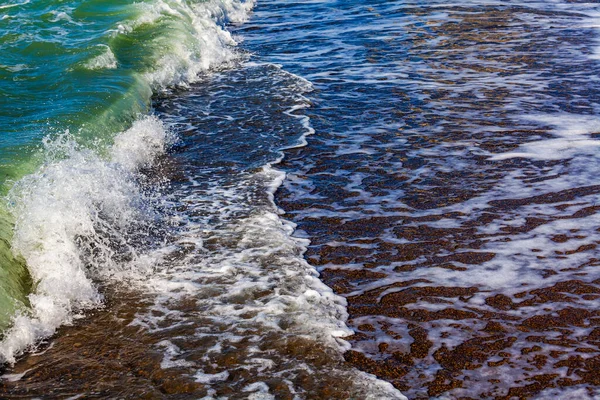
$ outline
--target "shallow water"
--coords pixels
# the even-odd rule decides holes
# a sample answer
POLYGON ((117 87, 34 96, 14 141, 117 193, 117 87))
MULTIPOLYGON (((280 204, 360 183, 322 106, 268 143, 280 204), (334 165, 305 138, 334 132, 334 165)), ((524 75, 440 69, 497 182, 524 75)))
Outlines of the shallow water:
POLYGON ((598 396, 595 369, 599 359, 597 335, 599 293, 596 249, 598 242, 597 132, 600 128, 598 116, 597 5, 555 2, 521 4, 473 1, 448 4, 436 2, 372 2, 365 6, 356 2, 264 3, 266 19, 278 19, 277 25, 255 23, 258 41, 266 28, 277 41, 262 41, 272 60, 311 81, 316 89, 309 97, 314 106, 306 112, 315 130, 307 148, 289 151, 282 165, 288 176, 276 200, 298 226, 298 234, 311 239, 306 260, 318 267, 323 281, 348 300, 349 324, 355 331, 346 360, 391 382, 410 398, 506 398, 511 397, 582 398, 598 396))
POLYGON ((227 21, 243 22, 254 4, 249 1, 229 1, 189 2, 154 0, 132 3, 101 2, 86 0, 66 4, 51 1, 11 1, 0 9, 1 54, 0 61, 0 132, 0 192, 4 196, 0 206, 0 276, 0 328, 3 332, 0 359, 10 362, 28 346, 51 334, 62 324, 70 322, 79 312, 96 306, 103 301, 94 281, 126 268, 120 253, 130 253, 129 261, 137 259, 138 251, 131 241, 152 224, 152 203, 161 202, 143 181, 139 172, 153 163, 171 144, 171 136, 160 121, 149 116, 151 96, 173 86, 185 86, 196 80, 198 73, 236 59, 235 42, 223 26, 227 21))

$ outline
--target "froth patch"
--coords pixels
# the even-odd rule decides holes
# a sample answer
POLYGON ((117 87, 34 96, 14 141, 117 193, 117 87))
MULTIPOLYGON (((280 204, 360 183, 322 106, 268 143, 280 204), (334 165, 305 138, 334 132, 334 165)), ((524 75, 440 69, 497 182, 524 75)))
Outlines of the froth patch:
POLYGON ((84 64, 84 67, 90 70, 107 69, 116 69, 118 65, 116 57, 112 51, 109 46, 103 45, 99 45, 98 47, 102 48, 102 53, 92 58, 84 64))
POLYGON ((588 154, 595 155, 600 147, 600 141, 592 137, 592 134, 600 133, 600 118, 594 116, 569 114, 564 114, 558 115, 539 115, 529 116, 525 119, 540 125, 550 126, 554 138, 532 141, 521 145, 513 151, 494 155, 489 159, 497 161, 515 158, 524 158, 536 160, 558 160, 571 158, 579 154, 588 154))

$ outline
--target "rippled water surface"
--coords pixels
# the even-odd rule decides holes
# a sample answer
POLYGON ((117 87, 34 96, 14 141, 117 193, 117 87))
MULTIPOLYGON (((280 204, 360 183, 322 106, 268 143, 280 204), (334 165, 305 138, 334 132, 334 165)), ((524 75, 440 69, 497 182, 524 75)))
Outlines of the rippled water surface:
MULTIPOLYGON (((235 62, 200 75, 195 83, 183 88, 171 88, 154 97, 154 123, 161 122, 172 135, 170 152, 142 168, 137 180, 150 221, 140 220, 133 233, 116 238, 100 236, 121 268, 97 282, 101 291, 103 309, 82 315, 70 326, 62 327, 56 335, 5 372, 0 389, 1 398, 18 398, 30 396, 112 398, 189 398, 270 399, 330 398, 403 399, 402 395, 388 383, 358 370, 344 360, 343 352, 351 347, 343 338, 353 334, 346 326, 346 302, 318 279, 318 273, 303 258, 308 240, 291 237, 295 225, 280 218, 281 210, 273 203, 273 194, 286 175, 274 167, 282 158, 282 150, 305 145, 304 137, 314 132, 302 111, 311 105, 305 95, 313 89, 311 83, 272 64, 240 52, 235 62)), ((115 150, 120 158, 143 147, 147 137, 132 137, 133 146, 115 150)), ((92 260, 104 255, 93 242, 89 250, 92 260)))
POLYGON ((345 354, 348 361, 393 383, 410 398, 505 398, 510 397, 581 398, 598 396, 599 334, 598 210, 599 119, 598 4, 565 2, 526 3, 469 1, 465 2, 275 2, 262 2, 246 34, 258 41, 274 61, 311 81, 316 89, 308 96, 314 105, 307 113, 317 134, 310 137, 308 147, 287 152, 283 165, 288 177, 276 199, 291 220, 299 224, 299 233, 312 241, 306 260, 319 268, 323 281, 348 300, 353 349, 345 354))

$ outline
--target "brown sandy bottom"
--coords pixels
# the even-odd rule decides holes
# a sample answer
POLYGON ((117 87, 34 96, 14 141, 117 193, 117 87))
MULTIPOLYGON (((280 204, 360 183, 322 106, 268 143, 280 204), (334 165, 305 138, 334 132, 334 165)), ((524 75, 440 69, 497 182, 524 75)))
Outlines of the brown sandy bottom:
POLYGON ((260 26, 281 37, 281 45, 268 47, 276 61, 310 79, 316 90, 308 96, 314 106, 306 112, 315 131, 306 148, 288 150, 281 166, 288 176, 275 201, 298 226, 297 234, 312 241, 305 258, 321 272, 321 280, 348 300, 353 349, 344 356, 350 363, 391 383, 411 399, 600 398, 600 256, 600 186, 596 185, 600 163, 597 154, 600 120, 597 116, 600 88, 594 77, 600 72, 598 62, 590 57, 597 45, 586 5, 537 3, 525 5, 474 3, 448 4, 434 1, 414 4, 383 2, 361 7, 357 4, 337 5, 331 17, 323 3, 308 8, 293 2, 279 12, 295 16, 293 34, 265 22, 260 26), (291 59, 286 52, 289 47, 315 43, 291 59), (337 28, 342 20, 353 36, 337 28), (316 47, 329 49, 327 58, 316 47))
MULTIPOLYGON (((297 234, 312 241, 305 258, 321 271, 321 279, 348 301, 353 349, 345 354, 347 362, 390 382, 410 398, 491 399, 600 397, 600 277, 597 247, 600 242, 600 186, 596 185, 600 164, 597 156, 599 83, 589 78, 600 75, 599 63, 591 58, 597 33, 582 13, 537 3, 529 7, 510 5, 408 5, 385 1, 367 8, 348 1, 331 13, 325 3, 286 2, 277 19, 293 18, 293 28, 261 18, 257 7, 256 26, 246 25, 248 37, 255 30, 268 44, 270 57, 313 82, 312 108, 306 111, 316 132, 306 148, 288 150, 281 167, 289 174, 276 202, 298 226, 297 234), (301 43, 303 51, 289 58, 289 49, 301 43), (340 26, 340 21, 354 25, 353 36, 340 26), (310 51, 312 45, 327 46, 330 52, 310 51)), ((208 389, 193 378, 200 362, 208 374, 230 373, 226 380, 212 385, 216 395, 247 398, 243 391, 251 382, 267 382, 277 398, 293 398, 283 379, 241 366, 254 343, 225 342, 221 352, 207 352, 215 343, 211 335, 196 337, 193 332, 209 323, 198 315, 195 298, 168 307, 182 312, 192 324, 177 325, 183 332, 147 331, 129 322, 153 300, 119 294, 105 309, 61 331, 43 354, 24 357, 9 374, 26 374, 18 381, 3 380, 0 397, 15 398, 54 393, 65 398, 75 393, 87 396, 135 398, 202 397, 208 389), (184 352, 180 360, 196 362, 196 367, 159 368, 165 354, 159 344, 167 339, 184 352)), ((344 369, 341 357, 301 338, 250 333, 285 371, 286 360, 313 365, 316 371, 329 364, 344 369)), ((285 377, 306 390, 305 399, 350 398, 348 380, 323 372, 319 375, 301 374, 285 377)), ((160 322, 168 329, 172 321, 167 317, 160 322)), ((214 332, 228 328, 214 324, 214 332)), ((269 294, 255 292, 256 300, 269 294)))
MULTIPOLYGON (((223 339, 218 335, 228 329, 224 326, 214 328, 215 336, 193 337, 199 325, 211 323, 201 319, 182 325, 166 319, 152 332, 136 323, 137 313, 146 310, 154 303, 153 299, 140 293, 122 290, 112 290, 109 296, 128 300, 108 301, 105 309, 96 311, 77 321, 73 325, 60 328, 56 335, 38 347, 37 351, 23 357, 11 368, 6 368, 0 384, 0 399, 40 398, 45 399, 101 398, 120 399, 181 399, 202 398, 208 395, 212 398, 248 399, 253 392, 247 388, 259 382, 267 383, 271 395, 278 399, 293 399, 294 395, 290 390, 289 380, 304 398, 322 398, 341 399, 354 398, 357 391, 351 377, 338 373, 321 376, 310 373, 308 369, 301 373, 284 373, 290 363, 304 363, 316 369, 343 368, 344 360, 334 351, 304 337, 288 338, 265 335, 262 350, 276 355, 273 359, 281 370, 279 376, 268 371, 252 369, 244 362, 256 352, 245 340, 224 343, 221 352, 211 352, 210 348, 223 339), (166 340, 175 343, 185 355, 178 357, 186 361, 181 366, 169 367, 161 366, 167 353, 160 343, 166 340), (195 377, 199 364, 206 374, 229 374, 222 382, 200 383, 195 377)), ((193 314, 198 310, 195 300, 190 298, 171 305, 172 311, 193 314)))
MULTIPOLYGON (((544 168, 569 168, 569 163, 530 163, 517 176, 487 181, 484 174, 478 188, 465 197, 467 179, 478 179, 468 173, 444 179, 448 186, 421 190, 418 185, 403 186, 405 198, 401 207, 383 204, 383 211, 361 214, 354 212, 359 205, 368 209, 393 181, 390 174, 405 174, 406 168, 388 168, 388 176, 368 182, 376 174, 366 160, 357 167, 355 162, 346 164, 364 177, 358 194, 359 185, 333 188, 316 184, 328 171, 329 157, 314 157, 306 164, 306 153, 299 151, 290 155, 285 167, 291 169, 305 164, 301 174, 294 173, 279 198, 280 204, 313 242, 306 255, 309 262, 320 268, 322 280, 348 300, 349 324, 357 333, 351 339, 353 349, 344 356, 352 364, 392 383, 411 399, 442 398, 458 399, 593 398, 599 396, 600 338, 600 277, 597 247, 600 242, 597 199, 600 187, 595 185, 560 190, 561 173, 537 180, 544 168), (541 193, 522 198, 519 187, 529 175, 534 189, 523 193, 541 193), (335 203, 318 198, 323 193, 335 193, 335 203), (310 198, 304 190, 305 186, 312 189, 310 198)), ((486 161, 479 161, 474 174, 490 166, 486 161)), ((341 176, 339 169, 331 174, 341 176)))
POLYGON ((205 395, 204 386, 184 377, 177 371, 162 370, 160 366, 163 356, 156 345, 161 339, 148 334, 143 327, 131 325, 140 307, 149 306, 151 302, 145 302, 140 294, 128 293, 130 302, 120 304, 108 303, 106 309, 93 312, 78 320, 73 325, 61 327, 55 336, 39 346, 36 352, 24 356, 11 368, 6 369, 0 387, 0 397, 5 398, 68 398, 82 395, 93 398, 111 397, 120 398, 144 398, 149 399, 162 398, 166 395, 180 396, 186 394, 205 395))
POLYGON ((310 263, 323 266, 320 278, 348 300, 349 323, 357 332, 351 339, 354 349, 345 354, 346 360, 360 368, 392 383, 411 399, 442 398, 458 399, 595 398, 600 394, 600 312, 597 306, 600 295, 599 259, 595 253, 599 238, 585 229, 571 229, 564 233, 552 233, 550 240, 556 247, 519 249, 511 256, 527 258, 525 254, 533 255, 531 267, 538 278, 533 280, 516 278, 495 289, 482 280, 482 285, 464 284, 488 269, 501 275, 508 272, 494 263, 495 258, 504 265, 510 263, 505 256, 485 249, 499 237, 502 243, 519 242, 519 235, 532 234, 540 227, 558 221, 586 219, 597 213, 599 207, 574 199, 600 190, 597 186, 518 200, 523 205, 550 203, 560 212, 576 204, 578 211, 567 214, 524 219, 522 225, 503 228, 493 235, 481 234, 482 227, 500 218, 499 211, 511 201, 491 203, 481 216, 458 228, 431 228, 436 221, 461 218, 460 213, 421 217, 366 217, 361 219, 323 218, 304 218, 300 225, 315 237, 331 241, 315 240, 307 255, 310 263))

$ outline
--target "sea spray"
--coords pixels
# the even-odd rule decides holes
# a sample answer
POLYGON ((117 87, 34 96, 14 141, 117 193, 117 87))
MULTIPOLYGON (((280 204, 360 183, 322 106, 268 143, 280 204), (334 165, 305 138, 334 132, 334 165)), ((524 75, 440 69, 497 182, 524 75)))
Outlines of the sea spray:
POLYGON ((128 265, 123 260, 137 260, 136 248, 130 243, 129 229, 152 219, 152 210, 139 183, 138 169, 149 166, 174 139, 155 117, 144 117, 134 123, 130 129, 118 135, 109 151, 111 156, 105 159, 92 150, 78 145, 67 132, 45 143, 46 162, 36 173, 25 177, 16 184, 9 195, 12 213, 16 216, 12 246, 15 253, 25 260, 35 285, 33 291, 29 296, 30 310, 18 314, 14 319, 13 325, 0 344, 0 354, 4 361, 14 362, 15 356, 40 339, 52 335, 59 326, 70 322, 81 312, 100 305, 103 300, 96 282, 128 265))
MULTIPOLYGON (((281 159, 281 150, 306 145, 305 135, 313 132, 308 117, 299 113, 310 104, 301 94, 310 89, 310 83, 272 64, 240 62, 233 36, 222 27, 227 22, 244 21, 254 2, 214 1, 203 2, 155 1, 122 4, 88 1, 52 16, 54 23, 77 25, 92 18, 110 20, 110 26, 85 44, 83 53, 73 49, 67 70, 66 98, 83 82, 93 82, 71 99, 74 113, 55 123, 52 128, 71 127, 71 132, 44 141, 44 161, 37 171, 17 181, 9 196, 15 221, 14 253, 26 260, 33 283, 26 300, 31 304, 15 316, 14 324, 0 344, 2 359, 11 363, 23 351, 103 302, 103 294, 110 300, 111 312, 94 314, 56 339, 42 358, 54 360, 56 346, 63 371, 85 369, 88 359, 105 371, 113 366, 140 374, 139 362, 120 346, 160 350, 164 358, 152 369, 152 361, 142 367, 152 378, 144 388, 175 389, 159 382, 164 369, 196 382, 199 397, 238 392, 251 398, 272 398, 280 393, 294 394, 294 398, 319 398, 342 381, 336 398, 404 398, 388 384, 345 365, 342 353, 350 347, 343 337, 348 336, 346 302, 318 279, 316 269, 302 258, 309 241, 292 237, 295 225, 281 219, 273 195, 286 176, 272 166, 281 159), (191 116, 168 121, 181 136, 182 144, 165 162, 177 167, 172 172, 154 164, 173 140, 157 119, 144 116, 129 129, 133 119, 148 110, 150 96, 160 92, 158 102, 189 93, 171 88, 186 87, 202 90, 230 73, 242 79, 227 84, 189 110, 191 116), (137 331, 133 343, 128 335, 100 339, 102 348, 111 347, 108 355, 98 348, 88 351, 97 342, 76 336, 84 329, 95 333, 137 331), (157 172, 174 177, 165 194, 152 189, 151 175, 157 172), (162 243, 156 233, 166 222, 172 235, 162 243), (122 356, 116 364, 95 361, 113 355, 113 350, 122 356), (140 290, 144 305, 121 293, 140 290), (128 317, 110 321, 112 311, 125 309, 128 317), (159 204, 170 202, 173 218, 167 219, 159 204), (210 137, 218 142, 211 149, 203 147, 210 137), (115 292, 108 285, 125 280, 115 292), (70 342, 66 357, 58 349, 70 342), (145 241, 160 241, 148 251, 145 241), (203 73, 217 67, 222 73, 203 73)), ((36 373, 8 375, 7 380, 22 379, 15 393, 42 377, 36 373)), ((101 371, 96 368, 79 393, 90 390, 101 371)), ((130 387, 130 375, 118 373, 117 383, 130 387)), ((156 115, 166 122, 169 118, 157 110, 156 115)))
POLYGON ((340 385, 331 398, 360 398, 391 399, 404 397, 389 385, 346 366, 342 354, 350 348, 344 338, 352 334, 345 323, 348 317, 345 300, 320 281, 316 269, 303 258, 309 240, 293 236, 295 225, 281 218, 283 211, 274 203, 274 194, 287 175, 274 167, 283 160, 282 150, 306 146, 306 136, 314 132, 304 111, 310 104, 304 94, 312 90, 311 83, 272 64, 248 62, 198 83, 191 90, 158 102, 156 111, 164 120, 181 129, 182 147, 174 154, 183 175, 172 187, 179 212, 180 221, 167 252, 168 263, 159 267, 147 281, 151 293, 155 294, 155 305, 139 310, 135 324, 160 340, 158 346, 166 351, 161 364, 164 368, 181 368, 181 373, 203 384, 214 399, 229 393, 282 397, 292 392, 299 398, 322 398, 326 392, 321 389, 334 381, 340 385))

